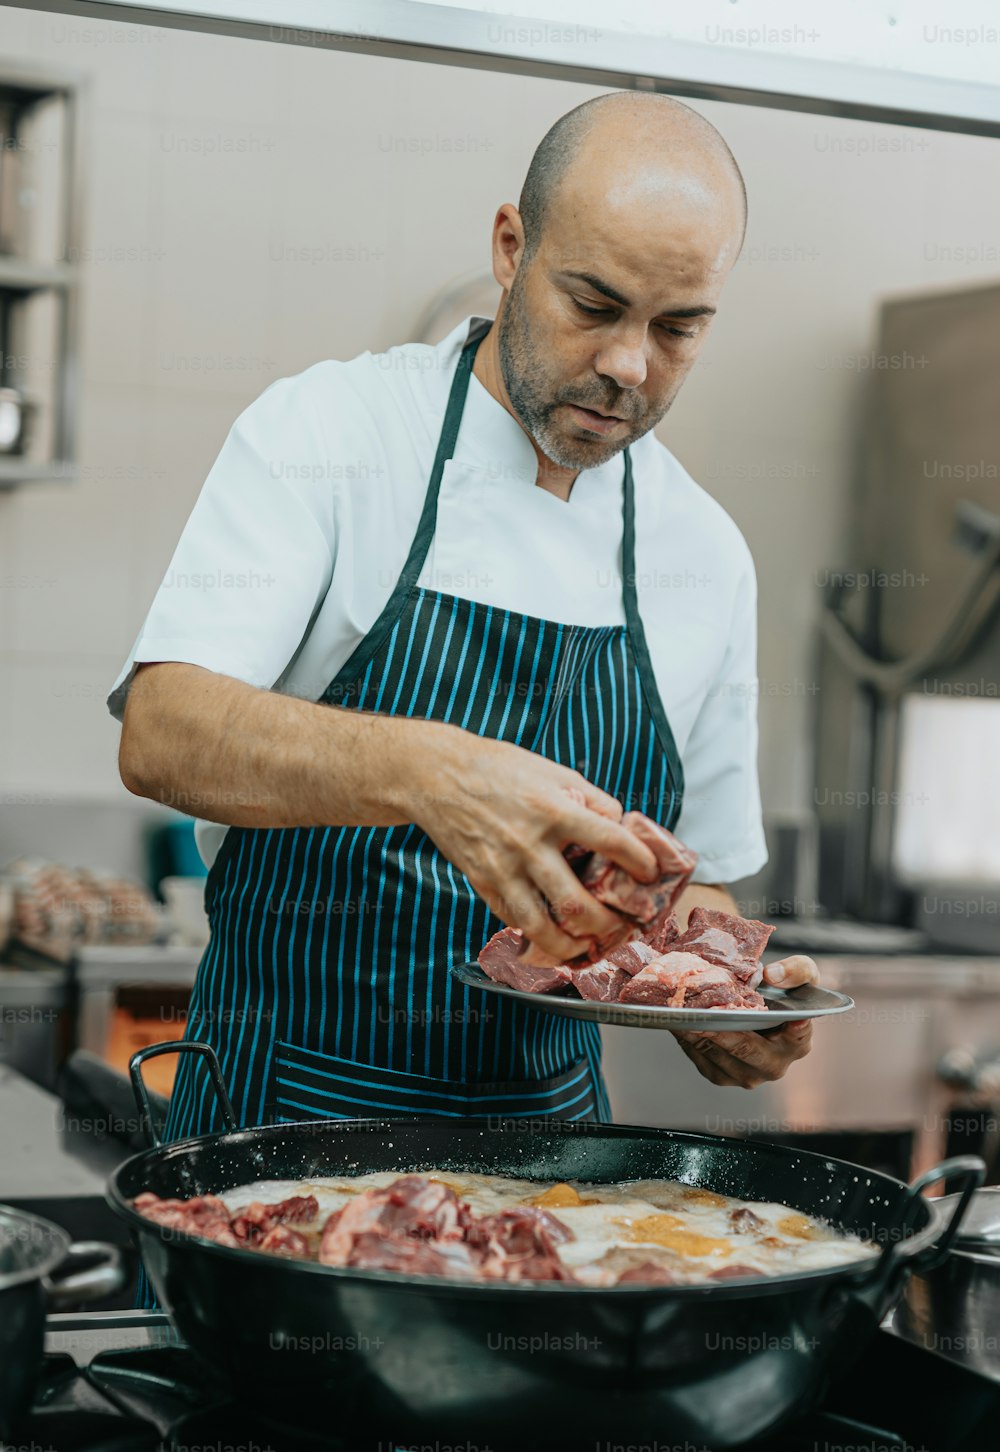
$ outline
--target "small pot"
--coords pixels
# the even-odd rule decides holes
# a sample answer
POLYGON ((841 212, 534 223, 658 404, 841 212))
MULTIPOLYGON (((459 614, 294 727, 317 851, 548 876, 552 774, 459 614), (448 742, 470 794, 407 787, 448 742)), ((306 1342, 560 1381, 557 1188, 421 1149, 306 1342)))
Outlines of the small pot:
MULTIPOLYGON (((905 1338, 990 1377, 1000 1380, 1000 1187, 988 1187, 975 1192, 949 1254, 936 1268, 917 1272, 910 1280, 894 1316, 894 1328, 905 1338)), ((945 1213, 957 1197, 944 1195, 935 1202, 945 1213)))
POLYGON ((120 1290, 126 1278, 121 1252, 114 1246, 98 1242, 72 1243, 66 1232, 43 1218, 0 1204, 0 1440, 7 1437, 18 1419, 30 1406, 44 1349, 45 1319, 48 1311, 103 1298, 120 1290), (82 1263, 94 1261, 83 1269, 74 1269, 82 1263))

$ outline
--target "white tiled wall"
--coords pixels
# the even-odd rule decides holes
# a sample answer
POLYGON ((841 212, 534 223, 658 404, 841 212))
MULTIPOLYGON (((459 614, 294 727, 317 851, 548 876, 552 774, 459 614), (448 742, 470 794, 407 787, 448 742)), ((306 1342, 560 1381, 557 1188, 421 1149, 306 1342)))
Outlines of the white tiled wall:
MULTIPOLYGON (((0 502, 0 788, 109 799, 124 794, 114 770, 118 728, 105 713, 102 698, 139 626, 197 490, 233 419, 269 382, 325 356, 348 356, 407 338, 429 297, 451 278, 487 269, 494 208, 516 197, 532 148, 554 118, 596 91, 581 86, 0 8, 0 54, 79 71, 90 80, 81 484, 25 488, 0 502), (288 257, 289 249, 313 249, 323 261, 288 257)), ((885 293, 969 283, 998 273, 988 247, 1000 233, 997 142, 707 103, 699 107, 725 131, 747 175, 751 229, 711 345, 661 430, 664 441, 737 518, 755 553, 760 577, 762 778, 768 808, 793 811, 809 799, 808 732, 817 571, 843 561, 853 449, 863 378, 846 360, 869 351, 877 299, 885 293), (971 263, 941 261, 941 246, 982 251, 971 263)))

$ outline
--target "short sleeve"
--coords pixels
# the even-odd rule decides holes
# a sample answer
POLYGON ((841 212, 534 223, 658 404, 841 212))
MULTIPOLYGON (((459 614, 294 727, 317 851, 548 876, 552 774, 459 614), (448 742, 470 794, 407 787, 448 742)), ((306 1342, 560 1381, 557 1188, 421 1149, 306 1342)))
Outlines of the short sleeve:
POLYGON ((700 854, 693 880, 700 882, 731 883, 755 874, 767 861, 758 775, 756 578, 751 557, 746 550, 745 565, 735 596, 727 647, 722 663, 699 711, 683 753, 685 792, 676 835, 700 854))
POLYGON ((331 581, 335 547, 334 505, 330 478, 317 482, 317 471, 305 466, 310 457, 323 457, 322 442, 301 376, 273 383, 235 422, 202 488, 141 629, 108 698, 109 711, 120 721, 137 663, 167 661, 189 663, 266 688, 274 684, 296 652, 331 581))

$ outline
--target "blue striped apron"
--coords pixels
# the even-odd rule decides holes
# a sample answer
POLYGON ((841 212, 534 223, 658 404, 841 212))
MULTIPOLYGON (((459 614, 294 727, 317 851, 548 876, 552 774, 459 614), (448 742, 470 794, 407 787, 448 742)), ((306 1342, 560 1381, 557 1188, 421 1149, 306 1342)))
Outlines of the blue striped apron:
MULTIPOLYGON (((186 1036, 214 1046, 241 1126, 323 1117, 392 1116, 540 1116, 610 1120, 610 1109, 601 1073, 599 1028, 463 987, 448 973, 451 962, 472 960, 501 923, 420 828, 400 827, 229 828, 205 888, 212 933, 192 993, 186 1036)), ((629 451, 624 454, 623 626, 582 627, 519 614, 416 585, 435 530, 440 481, 457 439, 473 360, 489 323, 475 323, 459 357, 419 524, 404 569, 382 614, 320 699, 339 708, 450 722, 484 737, 506 740, 572 767, 619 800, 672 827, 680 812, 683 772, 652 671, 636 598, 634 489, 629 451)), ((180 1063, 164 1136, 170 1140, 221 1129, 203 1062, 187 1055, 180 1063)))

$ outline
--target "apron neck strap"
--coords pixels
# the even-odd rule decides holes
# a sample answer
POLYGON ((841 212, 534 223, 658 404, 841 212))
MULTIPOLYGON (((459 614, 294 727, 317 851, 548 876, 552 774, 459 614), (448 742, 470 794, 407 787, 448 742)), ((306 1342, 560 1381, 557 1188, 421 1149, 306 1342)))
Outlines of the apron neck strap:
POLYGON ((623 602, 627 625, 634 636, 641 628, 637 592, 637 581, 635 561, 635 493, 630 451, 627 447, 624 451, 624 503, 622 565, 623 602))
MULTIPOLYGON (((476 353, 492 324, 491 320, 481 319, 474 324, 462 348, 451 386, 434 462, 418 526, 396 590, 407 593, 415 588, 435 532, 438 500, 445 463, 452 458, 457 440, 476 353)), ((624 451, 624 504, 622 569, 623 579, 623 601, 627 624, 633 632, 641 626, 637 601, 635 559, 635 512, 634 485, 630 452, 627 447, 624 451)))
POLYGON ((438 500, 445 463, 452 458, 457 440, 474 361, 479 346, 491 325, 490 320, 480 320, 470 331, 469 336, 462 348, 450 389, 448 401, 419 522, 407 559, 394 593, 404 595, 415 589, 435 532, 438 500))

